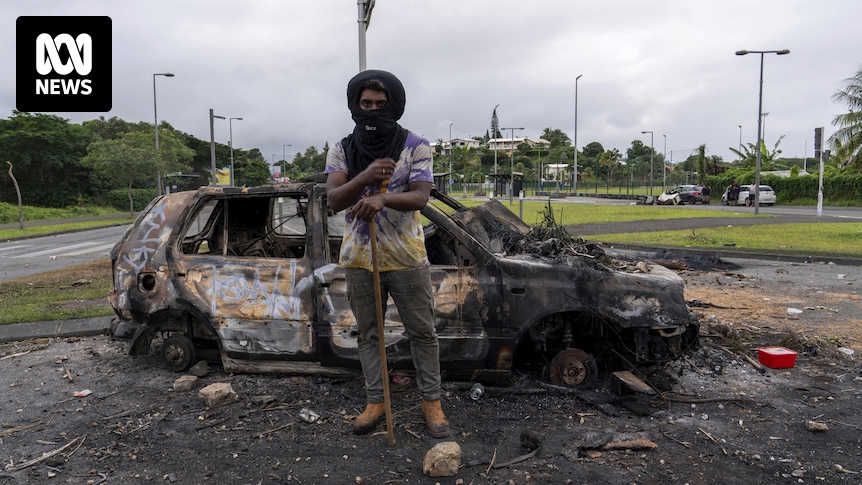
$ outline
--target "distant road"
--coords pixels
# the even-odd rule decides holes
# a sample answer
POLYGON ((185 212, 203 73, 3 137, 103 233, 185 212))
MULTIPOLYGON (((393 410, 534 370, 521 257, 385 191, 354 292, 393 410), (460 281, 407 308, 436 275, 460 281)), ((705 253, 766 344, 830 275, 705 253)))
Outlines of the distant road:
POLYGON ((122 225, 76 232, 0 242, 0 280, 4 280, 39 273, 108 257, 111 249, 128 226, 122 225))
MULTIPOLYGON (((0 242, 0 281, 61 268, 98 259, 107 258, 112 247, 117 242, 127 226, 123 225, 69 233, 0 242)), ((762 217, 742 218, 702 218, 670 219, 655 221, 585 224, 565 226, 568 232, 576 236, 587 236, 597 234, 732 226, 746 226, 762 224, 787 223, 862 222, 862 208, 852 207, 827 207, 823 209, 823 216, 817 217, 815 207, 783 206, 759 207, 762 217)), ((753 207, 727 207, 718 203, 713 205, 653 206, 658 211, 671 211, 683 208, 713 211, 753 213, 753 207)), ((553 204, 561 203, 591 205, 631 205, 633 201, 590 197, 570 197, 552 200, 553 204)), ((530 201, 546 201, 548 198, 526 197, 530 201)), ((516 213, 518 201, 516 197, 511 209, 516 213)), ((508 206, 508 198, 498 199, 508 206)))

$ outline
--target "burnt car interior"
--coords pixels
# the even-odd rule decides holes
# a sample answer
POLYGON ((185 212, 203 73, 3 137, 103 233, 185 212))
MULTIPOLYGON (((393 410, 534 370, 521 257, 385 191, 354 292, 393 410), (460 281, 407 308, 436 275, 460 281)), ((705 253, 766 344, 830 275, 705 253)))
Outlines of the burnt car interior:
MULTIPOLYGON (((247 257, 274 258, 301 258, 305 256, 306 242, 306 213, 308 200, 304 198, 245 197, 245 198, 211 199, 198 207, 186 229, 181 248, 183 254, 202 254, 247 257)), ((469 266, 475 264, 475 256, 459 241, 444 231, 437 231, 435 223, 428 223, 424 228, 427 254, 432 265, 469 266)), ((343 214, 329 214, 329 225, 330 253, 333 261, 337 261, 341 243, 343 214)))
MULTIPOLYGON (((283 258, 301 258, 305 256, 306 240, 306 217, 307 199, 298 197, 248 197, 246 198, 212 199, 199 206, 183 237, 182 250, 183 254, 217 254, 244 257, 283 258)), ((340 245, 340 234, 336 247, 340 245)))

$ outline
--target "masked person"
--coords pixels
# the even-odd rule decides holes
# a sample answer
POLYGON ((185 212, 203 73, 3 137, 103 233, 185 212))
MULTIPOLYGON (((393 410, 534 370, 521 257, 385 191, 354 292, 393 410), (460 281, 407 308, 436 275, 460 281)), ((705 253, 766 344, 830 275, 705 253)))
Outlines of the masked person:
POLYGON ((440 406, 441 382, 438 339, 434 326, 433 291, 419 212, 427 203, 433 183, 431 147, 427 140, 403 128, 397 123, 405 109, 405 91, 397 77, 385 71, 369 70, 357 74, 348 82, 347 103, 355 124, 354 132, 329 148, 326 163, 328 205, 336 212, 348 208, 339 261, 345 268, 350 303, 358 328, 358 351, 366 386, 366 409, 353 421, 354 434, 370 434, 385 418, 384 392, 373 278, 369 224, 376 224, 376 230, 381 292, 384 309, 389 296, 393 299, 409 339, 418 389, 422 399, 422 411, 429 435, 436 438, 448 436, 451 428, 440 406))

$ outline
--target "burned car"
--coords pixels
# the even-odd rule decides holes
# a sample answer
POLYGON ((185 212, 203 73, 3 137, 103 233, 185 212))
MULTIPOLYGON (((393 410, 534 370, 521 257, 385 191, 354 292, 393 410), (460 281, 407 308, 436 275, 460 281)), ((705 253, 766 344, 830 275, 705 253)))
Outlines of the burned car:
MULTIPOLYGON (((164 195, 151 202, 112 250, 113 287, 108 298, 119 318, 114 335, 130 339, 130 354, 148 353, 154 337, 162 336, 161 355, 168 368, 183 371, 202 357, 219 362, 229 372, 327 373, 359 366, 356 325, 348 302, 344 268, 337 264, 345 216, 328 211, 325 185, 300 183, 250 188, 212 187, 164 195)), ((653 364, 677 358, 697 344, 698 324, 683 298, 684 280, 663 266, 651 265, 645 273, 612 270, 591 255, 544 255, 524 250, 524 240, 532 230, 496 199, 471 208, 433 190, 431 202, 421 212, 428 223, 423 227, 435 294, 435 324, 439 338, 441 367, 447 378, 506 382, 516 371, 543 372, 547 380, 568 386, 593 382, 602 363, 653 364)), ((394 304, 390 299, 385 314, 385 344, 390 369, 412 367, 409 342, 394 304)))

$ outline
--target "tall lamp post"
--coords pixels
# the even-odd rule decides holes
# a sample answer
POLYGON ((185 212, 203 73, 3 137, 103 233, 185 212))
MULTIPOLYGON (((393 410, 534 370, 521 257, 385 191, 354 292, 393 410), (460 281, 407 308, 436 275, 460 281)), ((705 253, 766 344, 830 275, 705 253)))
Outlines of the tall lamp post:
POLYGON ((582 77, 582 73, 576 77, 575 84, 575 114, 574 137, 574 150, 573 173, 572 178, 573 196, 577 196, 577 184, 578 164, 577 131, 578 109, 577 110, 578 102, 578 80, 582 77))
POLYGON ((284 144, 283 147, 283 156, 282 161, 283 161, 281 169, 281 176, 282 178, 286 178, 285 174, 287 161, 286 160, 286 147, 293 146, 290 144, 284 144))
POLYGON ((765 145, 766 125, 766 119, 769 114, 769 112, 765 112, 762 114, 763 122, 763 134, 762 136, 763 142, 765 145))
POLYGON ((666 135, 661 135, 665 138, 664 139, 663 164, 663 193, 666 189, 666 170, 667 158, 666 160, 667 154, 667 139, 666 135))
POLYGON ((453 149, 452 136, 451 132, 454 121, 449 126, 449 174, 447 177, 446 188, 445 193, 449 194, 449 189, 452 188, 452 163, 453 149))
POLYGON ((522 130, 526 129, 522 127, 518 128, 513 128, 501 128, 501 130, 511 130, 511 150, 510 179, 509 202, 511 203, 513 198, 514 186, 514 153, 515 149, 514 140, 514 130, 522 130))
POLYGON ((211 138, 211 185, 217 185, 216 162, 215 152, 214 129, 214 118, 223 119, 226 118, 222 116, 214 115, 214 110, 210 108, 209 113, 209 119, 211 138))
POLYGON ((740 160, 741 162, 742 145, 742 125, 738 125, 739 131, 739 144, 740 160))
MULTIPOLYGON (((156 76, 174 77, 174 73, 153 73, 154 107, 154 119, 155 141, 155 147, 160 160, 159 143, 158 123, 156 93, 156 76)), ((157 167, 157 175, 158 195, 162 195, 161 172, 160 167, 157 167)))
POLYGON ((654 136, 653 131, 643 131, 640 133, 645 134, 649 133, 651 136, 651 142, 650 165, 650 180, 649 195, 652 196, 653 194, 653 178, 654 170, 653 172, 654 163, 653 165, 654 157, 654 142, 653 144, 654 136))
POLYGON ((495 140, 494 145, 494 175, 498 174, 497 173, 497 148, 498 142, 496 134, 499 128, 498 125, 498 120, 496 116, 496 110, 499 104, 495 106, 493 111, 492 126, 492 132, 491 137, 495 140))
POLYGON ((756 148, 756 165, 754 191, 755 191, 754 204, 754 211, 755 215, 759 215, 759 198, 761 159, 761 135, 762 113, 763 87, 763 76, 764 54, 771 53, 779 55, 785 55, 790 53, 789 49, 781 50, 754 51, 744 50, 737 51, 735 54, 739 56, 746 55, 750 53, 755 54, 760 54, 760 68, 759 91, 757 139, 756 148))
POLYGON ((230 158, 231 156, 230 163, 230 185, 235 187, 234 166, 234 147, 232 141, 232 120, 236 119, 237 120, 244 120, 240 117, 230 117, 229 120, 230 147, 230 158))

